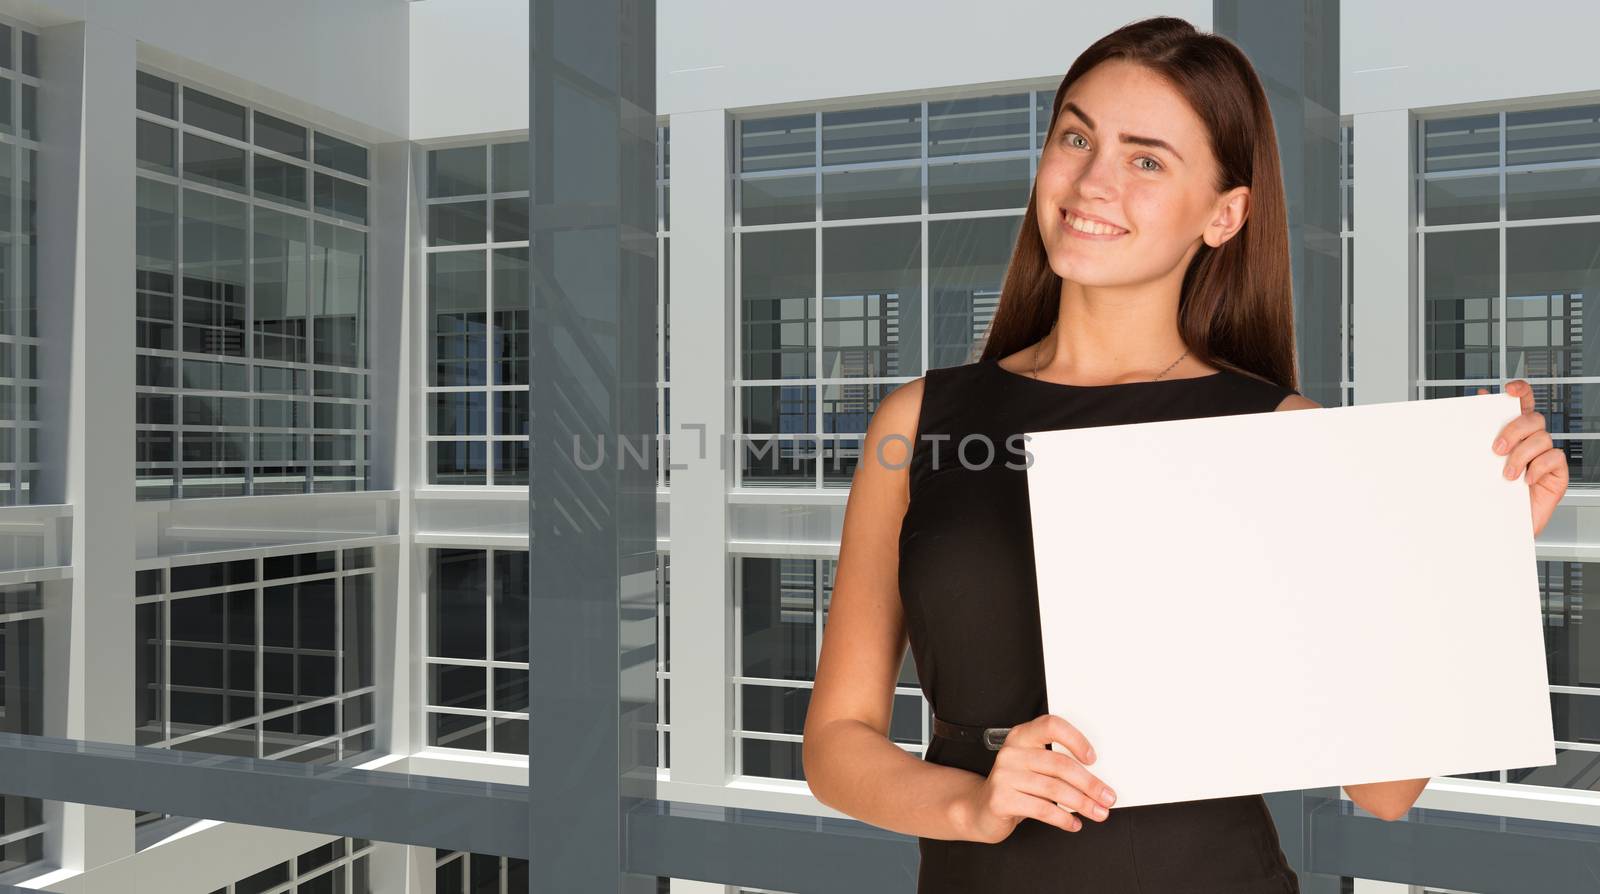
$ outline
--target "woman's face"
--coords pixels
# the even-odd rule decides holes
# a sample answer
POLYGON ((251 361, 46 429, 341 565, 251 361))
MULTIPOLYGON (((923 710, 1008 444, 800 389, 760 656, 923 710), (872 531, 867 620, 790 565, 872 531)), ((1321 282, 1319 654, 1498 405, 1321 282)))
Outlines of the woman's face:
POLYGON ((1185 268, 1202 239, 1215 247, 1233 235, 1244 220, 1248 189, 1242 186, 1220 194, 1214 189, 1218 170, 1203 123, 1177 91, 1145 67, 1119 59, 1098 64, 1069 88, 1041 156, 1036 181, 1036 210, 1041 236, 1053 271, 1064 279, 1091 286, 1131 285, 1161 279, 1185 268))

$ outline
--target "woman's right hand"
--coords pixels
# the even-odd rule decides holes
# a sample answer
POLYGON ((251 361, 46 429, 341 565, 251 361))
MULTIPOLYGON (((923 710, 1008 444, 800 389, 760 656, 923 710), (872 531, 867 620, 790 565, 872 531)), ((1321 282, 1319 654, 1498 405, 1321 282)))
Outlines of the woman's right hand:
POLYGON ((1094 760, 1092 748, 1082 733, 1060 716, 1046 714, 1011 728, 989 773, 958 805, 969 839, 993 844, 1005 840, 1023 819, 1033 818, 1072 832, 1082 828, 1082 822, 1073 811, 1103 822, 1116 795, 1084 766, 1094 760), (1057 742, 1068 748, 1070 754, 1048 749, 1049 742, 1057 742))

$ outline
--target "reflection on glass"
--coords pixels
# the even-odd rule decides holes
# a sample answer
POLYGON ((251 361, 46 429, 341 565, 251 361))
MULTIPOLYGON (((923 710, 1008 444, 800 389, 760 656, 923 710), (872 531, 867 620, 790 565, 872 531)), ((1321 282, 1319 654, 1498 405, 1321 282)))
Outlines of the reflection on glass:
POLYGON ((748 233, 741 235, 741 300, 743 377, 749 379, 803 378, 815 374, 815 235, 811 230, 748 233))
POLYGON ((1494 230, 1425 233, 1424 301, 1426 312, 1426 377, 1430 379, 1494 378, 1499 374, 1497 301, 1500 288, 1498 232, 1494 230))
POLYGON ((1498 167, 1500 160, 1499 144, 1500 136, 1499 114, 1492 114, 1458 118, 1424 121, 1424 172, 1489 168, 1498 167))
POLYGON ((998 307, 1001 285, 1022 218, 1018 216, 930 222, 928 226, 929 250, 929 368, 965 364, 981 344, 998 307))
POLYGON ((823 233, 822 356, 821 376, 828 378, 863 376, 914 376, 922 373, 921 344, 920 232, 917 224, 894 224, 888 225, 826 229, 823 233))

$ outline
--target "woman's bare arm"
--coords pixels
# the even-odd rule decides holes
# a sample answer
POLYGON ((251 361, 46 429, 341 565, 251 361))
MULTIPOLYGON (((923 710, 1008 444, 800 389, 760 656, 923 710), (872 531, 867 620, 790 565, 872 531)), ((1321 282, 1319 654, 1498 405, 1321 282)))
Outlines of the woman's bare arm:
POLYGON ((939 839, 964 839, 961 797, 969 794, 984 781, 979 774, 927 762, 894 744, 888 736, 895 684, 907 642, 898 583, 898 542, 901 520, 909 501, 909 460, 920 411, 923 382, 921 377, 894 390, 882 402, 869 424, 847 503, 831 605, 803 737, 803 767, 812 793, 824 804, 873 825, 906 834, 939 839))

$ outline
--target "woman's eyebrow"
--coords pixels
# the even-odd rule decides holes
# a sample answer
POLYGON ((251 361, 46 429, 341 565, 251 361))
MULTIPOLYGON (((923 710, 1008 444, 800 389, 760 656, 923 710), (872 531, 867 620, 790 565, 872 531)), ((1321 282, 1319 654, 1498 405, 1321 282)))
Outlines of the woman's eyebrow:
MULTIPOLYGON (((1121 142, 1163 149, 1171 153, 1182 162, 1183 158, 1175 148, 1165 141, 1156 138, 1137 136, 1122 133, 1118 135, 1121 142)), ((1069 111, 1081 119, 1092 129, 1097 128, 1092 119, 1079 107, 1074 103, 1069 101, 1063 104, 1063 111, 1069 111)))

